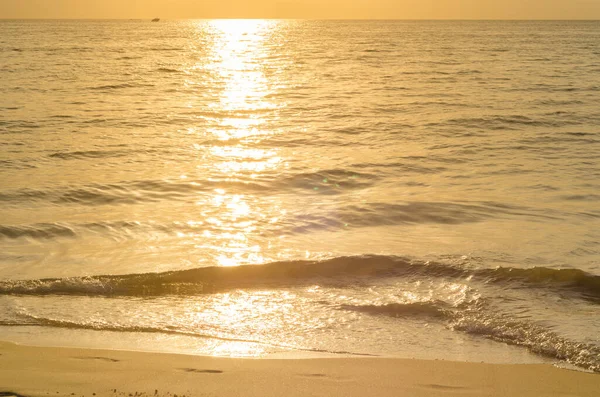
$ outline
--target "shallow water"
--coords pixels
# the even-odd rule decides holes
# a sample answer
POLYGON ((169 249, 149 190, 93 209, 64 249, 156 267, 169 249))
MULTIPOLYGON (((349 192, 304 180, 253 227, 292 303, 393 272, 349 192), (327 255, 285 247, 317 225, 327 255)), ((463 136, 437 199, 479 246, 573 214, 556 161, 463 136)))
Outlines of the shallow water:
POLYGON ((528 363, 546 358, 600 371, 600 168, 597 161, 600 135, 600 22, 251 21, 168 21, 153 25, 145 21, 0 21, 0 323, 0 337, 47 343, 83 342, 118 347, 114 334, 140 348, 222 355, 261 356, 283 351, 407 356, 528 363))

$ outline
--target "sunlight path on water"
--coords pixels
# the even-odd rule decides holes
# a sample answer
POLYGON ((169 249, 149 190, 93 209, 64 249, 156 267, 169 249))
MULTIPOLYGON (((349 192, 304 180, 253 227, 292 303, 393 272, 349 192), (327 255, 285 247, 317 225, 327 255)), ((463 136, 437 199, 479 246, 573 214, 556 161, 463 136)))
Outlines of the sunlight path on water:
MULTIPOLYGON (((260 142, 275 133, 271 128, 272 122, 277 121, 276 110, 285 104, 276 104, 269 100, 273 84, 264 73, 265 60, 269 58, 274 32, 278 27, 279 22, 256 20, 216 20, 199 23, 199 29, 210 38, 209 55, 192 69, 204 68, 209 73, 211 84, 217 91, 212 102, 207 105, 215 115, 204 119, 207 124, 204 134, 214 139, 208 139, 209 146, 195 145, 200 155, 211 157, 202 162, 212 168, 212 178, 215 182, 259 179, 266 170, 275 175, 283 161, 276 149, 260 147, 260 142)), ((217 264, 224 266, 264 263, 274 259, 263 256, 264 242, 255 241, 253 234, 261 232, 265 225, 276 223, 281 212, 281 204, 274 200, 266 203, 248 194, 237 194, 233 191, 219 188, 210 196, 204 195, 197 203, 207 224, 215 226, 216 231, 206 230, 199 236, 191 236, 196 242, 196 248, 212 251, 217 264)), ((206 172, 199 166, 198 173, 206 172)))

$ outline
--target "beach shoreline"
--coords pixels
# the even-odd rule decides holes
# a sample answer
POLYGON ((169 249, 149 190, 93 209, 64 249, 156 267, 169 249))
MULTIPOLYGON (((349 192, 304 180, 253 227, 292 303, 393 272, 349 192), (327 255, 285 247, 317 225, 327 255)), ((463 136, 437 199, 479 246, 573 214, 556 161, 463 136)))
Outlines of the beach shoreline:
POLYGON ((547 364, 494 364, 394 358, 349 358, 261 359, 229 358, 129 351, 25 346, 7 342, 0 342, 0 393, 32 397, 52 395, 61 396, 282 396, 326 395, 331 396, 518 396, 595 396, 600 387, 600 375, 558 368, 547 364))
MULTIPOLYGON (((600 396, 600 164, 597 160, 600 146, 600 23, 569 20, 382 20, 258 19, 174 20, 165 12, 153 12, 144 20, 6 20, 0 22, 0 135, 0 397, 71 396, 139 397, 144 396, 377 397, 400 396, 600 396)), ((364 6, 383 1, 385 13, 395 7, 391 1, 375 0, 364 6)), ((358 6, 346 1, 340 11, 358 6)), ((258 5, 248 2, 235 13, 258 5)))

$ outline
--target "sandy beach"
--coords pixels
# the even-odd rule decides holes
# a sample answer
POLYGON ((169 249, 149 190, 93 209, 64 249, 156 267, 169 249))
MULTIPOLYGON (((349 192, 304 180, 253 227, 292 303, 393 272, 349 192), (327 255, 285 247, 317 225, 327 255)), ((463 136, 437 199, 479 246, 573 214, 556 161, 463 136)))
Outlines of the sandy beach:
POLYGON ((243 359, 87 349, 32 347, 3 342, 0 346, 0 395, 43 396, 226 396, 454 396, 596 396, 600 386, 600 376, 543 365, 508 365, 403 359, 372 358, 298 359, 243 359))

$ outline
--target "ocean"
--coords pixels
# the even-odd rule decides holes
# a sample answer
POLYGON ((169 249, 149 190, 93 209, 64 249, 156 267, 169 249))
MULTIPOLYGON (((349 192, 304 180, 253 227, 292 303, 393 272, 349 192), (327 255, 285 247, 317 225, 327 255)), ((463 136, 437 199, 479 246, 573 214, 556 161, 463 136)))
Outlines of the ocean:
POLYGON ((99 347, 239 357, 383 356, 512 363, 547 362, 600 373, 600 21, 367 21, 239 20, 124 21, 2 20, 0 26, 0 339, 40 345, 99 347))

